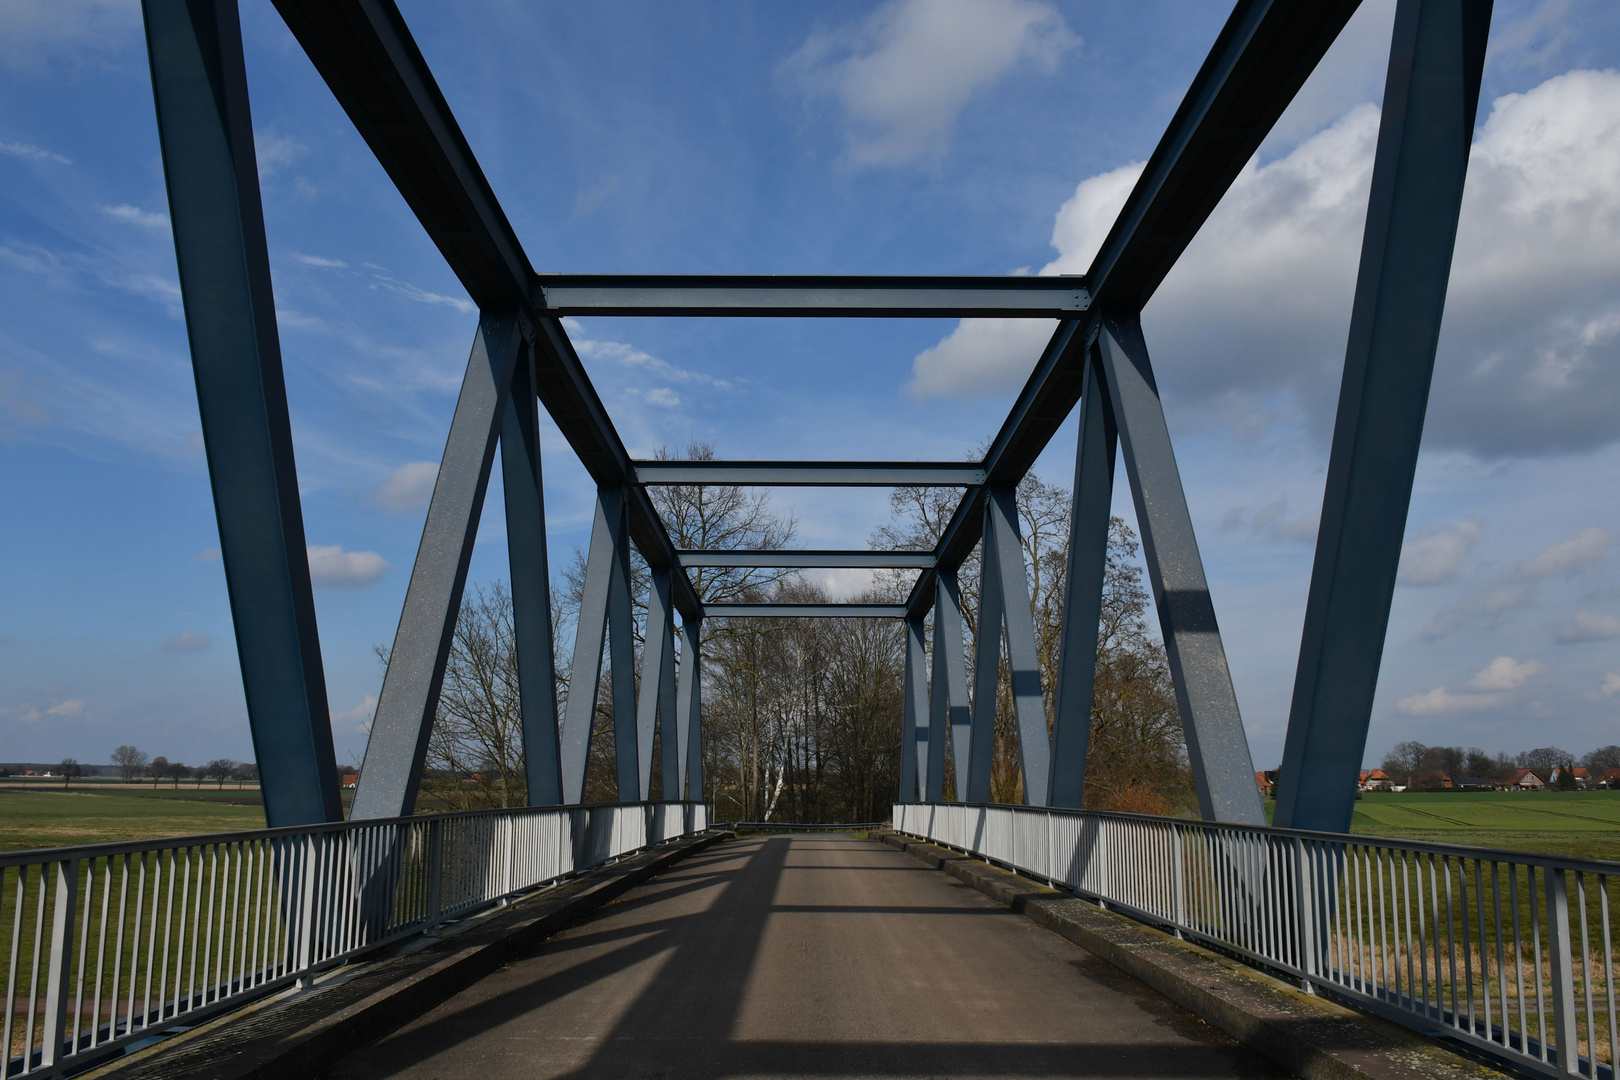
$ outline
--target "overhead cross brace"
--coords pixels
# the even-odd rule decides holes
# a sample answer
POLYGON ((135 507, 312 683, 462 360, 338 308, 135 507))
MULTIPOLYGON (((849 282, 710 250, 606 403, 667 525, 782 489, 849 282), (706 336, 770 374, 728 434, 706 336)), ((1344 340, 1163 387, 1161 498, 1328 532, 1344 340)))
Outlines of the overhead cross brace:
POLYGON ((961 277, 843 276, 733 276, 579 275, 537 275, 532 288, 534 306, 556 316, 644 316, 961 317, 975 316, 1055 318, 1086 311, 1091 299, 1083 278, 1068 276, 961 277))
POLYGON ((637 481, 644 485, 702 485, 867 487, 918 486, 969 487, 985 483, 985 469, 977 463, 947 462, 857 462, 687 461, 637 461, 633 463, 637 481))
POLYGON ((681 550, 677 552, 681 565, 688 568, 710 567, 715 568, 861 568, 884 569, 926 569, 934 566, 937 560, 932 551, 790 550, 681 550))

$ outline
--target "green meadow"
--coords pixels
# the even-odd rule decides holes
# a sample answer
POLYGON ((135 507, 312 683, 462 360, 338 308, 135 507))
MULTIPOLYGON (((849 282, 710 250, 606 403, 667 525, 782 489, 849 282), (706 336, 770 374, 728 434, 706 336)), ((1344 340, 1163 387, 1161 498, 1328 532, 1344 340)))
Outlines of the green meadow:
POLYGON ((266 825, 258 791, 254 788, 217 790, 211 783, 199 789, 186 784, 177 788, 83 781, 64 789, 59 782, 0 781, 0 851, 102 843, 262 828, 266 825))
POLYGON ((1366 793, 1356 803, 1351 832, 1358 834, 1612 860, 1620 860, 1620 791, 1583 791, 1579 792, 1463 792, 1366 793))

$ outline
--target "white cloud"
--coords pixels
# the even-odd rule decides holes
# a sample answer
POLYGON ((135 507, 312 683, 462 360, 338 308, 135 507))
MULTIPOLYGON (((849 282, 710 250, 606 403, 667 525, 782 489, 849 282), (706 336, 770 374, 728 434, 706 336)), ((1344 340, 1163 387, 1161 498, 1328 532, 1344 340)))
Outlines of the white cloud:
POLYGON ((221 560, 221 552, 219 548, 215 547, 210 547, 198 552, 194 553, 188 557, 193 561, 200 562, 212 562, 221 560))
POLYGON ((1532 677, 1545 671, 1545 666, 1536 660, 1519 662, 1508 656, 1500 656, 1475 675, 1468 683, 1468 689, 1485 692, 1504 692, 1516 690, 1532 677))
POLYGON ((362 701, 353 708, 339 712, 333 712, 331 718, 334 723, 353 723, 353 731, 363 733, 369 731, 378 699, 375 695, 366 694, 362 701))
POLYGON ((66 717, 75 717, 83 715, 85 711, 86 703, 85 699, 68 699, 51 706, 46 710, 47 714, 66 717))
POLYGON ((206 634, 189 631, 182 631, 166 639, 163 646, 165 651, 176 652, 189 652, 198 651, 208 648, 211 643, 210 637, 206 634))
POLYGON ((1620 672, 1609 672, 1604 675, 1601 686, 1603 695, 1608 698, 1620 694, 1620 672))
POLYGON ((1519 662, 1508 656, 1499 656, 1473 676, 1461 691, 1440 687, 1398 700, 1397 710, 1403 714, 1416 716, 1439 715, 1488 710, 1507 704, 1515 691, 1521 689, 1530 679, 1546 670, 1544 665, 1534 660, 1519 662))
POLYGON ((72 160, 58 153, 30 144, 0 140, 0 154, 30 160, 50 161, 58 164, 69 165, 73 164, 72 160))
POLYGON ((345 552, 340 545, 309 545, 307 550, 312 581, 315 585, 336 588, 360 588, 374 583, 390 569, 390 564, 374 551, 345 552))
POLYGON ((1287 513, 1287 498, 1283 497, 1262 507, 1251 515, 1247 507, 1233 507, 1224 514, 1220 526, 1223 532, 1246 528, 1252 538, 1277 541, 1311 543, 1316 539, 1320 518, 1320 507, 1306 514, 1290 517, 1287 513))
MULTIPOLYGON (((678 367, 624 342, 596 340, 585 337, 583 326, 574 320, 568 319, 563 321, 577 353, 584 359, 596 362, 606 362, 642 371, 647 375, 674 382, 703 384, 723 391, 733 388, 729 381, 715 378, 707 374, 678 367)), ((658 405, 665 402, 651 402, 658 405)))
POLYGON ((0 709, 0 716, 15 716, 20 722, 28 724, 36 723, 40 718, 40 712, 28 702, 21 705, 0 709))
POLYGON ((1502 695, 1485 693, 1456 693, 1441 686, 1424 693, 1403 698, 1398 702, 1397 708, 1402 714, 1417 716, 1449 714, 1483 710, 1497 707, 1502 701, 1502 695))
POLYGON ((438 474, 439 462, 424 461, 405 463, 394 469, 373 494, 371 502, 396 513, 403 513, 423 508, 429 504, 438 474))
MULTIPOLYGON (((1042 319, 965 318, 945 339, 914 357, 910 392, 918 397, 971 397, 988 392, 1014 390, 1023 384, 1053 334, 1056 322, 1042 319)), ((1140 162, 1083 180, 1057 213, 1050 243, 1059 254, 1038 272, 1043 276, 1086 272, 1144 167, 1140 162)))
POLYGON ((1615 541, 1615 536, 1602 528, 1592 527, 1583 530, 1566 540, 1553 544, 1534 557, 1517 564, 1516 571, 1519 577, 1534 580, 1569 573, 1592 565, 1602 560, 1608 549, 1615 541))
POLYGON ((1421 586, 1440 583, 1456 577, 1463 559, 1480 537, 1480 526, 1472 521, 1465 520, 1449 527, 1426 530, 1414 537, 1408 537, 1403 547, 1398 578, 1401 584, 1421 586))
MULTIPOLYGON (((1521 94, 1505 95, 1492 103, 1473 147, 1424 440, 1429 449, 1462 449, 1483 457, 1583 450, 1620 439, 1620 183, 1620 70, 1562 73, 1521 94)), ((1323 445, 1333 426, 1379 122, 1377 106, 1363 103, 1272 161, 1251 160, 1148 306, 1144 319, 1161 386, 1174 387, 1172 407, 1205 417, 1246 416, 1283 396, 1286 416, 1301 415, 1323 445)), ((969 356, 966 326, 918 358, 913 388, 918 394, 953 393, 952 371, 966 392, 1019 388, 1035 356, 1027 345, 1018 364, 1003 359, 1017 349, 976 336, 969 356)), ((1108 200, 1075 198, 1057 214, 1055 268, 1085 270, 1080 252, 1108 229, 1115 213, 1108 200)))
POLYGON ((120 204, 112 206, 103 206, 99 208, 102 213, 117 220, 144 227, 167 229, 170 225, 170 218, 164 213, 146 211, 129 204, 120 204))
POLYGON ((848 119, 846 158, 855 165, 889 165, 940 155, 946 149, 960 114, 973 97, 1019 67, 1051 74, 1064 53, 1079 43, 1056 8, 1036 0, 889 0, 856 26, 816 32, 781 68, 809 94, 836 99, 848 119))
POLYGON ((680 398, 674 391, 666 387, 657 387, 646 390, 642 398, 650 405, 662 407, 677 407, 680 403, 680 398))
POLYGON ((1620 619, 1610 615, 1582 611, 1576 613, 1571 621, 1560 627, 1556 634, 1556 639, 1561 643, 1573 643, 1620 638, 1620 619))

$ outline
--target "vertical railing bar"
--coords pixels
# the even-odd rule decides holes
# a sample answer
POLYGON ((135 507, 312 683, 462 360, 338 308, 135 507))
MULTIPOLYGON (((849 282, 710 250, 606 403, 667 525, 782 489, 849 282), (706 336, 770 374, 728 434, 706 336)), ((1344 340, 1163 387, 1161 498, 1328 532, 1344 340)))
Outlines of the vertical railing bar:
MULTIPOLYGON (((1529 867, 1529 886, 1527 890, 1530 908, 1537 1015, 1537 1028, 1540 1050, 1540 1061, 1550 1062, 1551 1041, 1548 1036, 1545 1003, 1545 988, 1542 973, 1541 941, 1542 933, 1538 901, 1539 891, 1536 885, 1536 867, 1529 867)), ((1541 875, 1544 887, 1548 874, 1544 869, 1541 875)))
MULTIPOLYGON (((1579 913, 1581 949, 1580 954, 1580 968, 1583 983, 1584 1013, 1587 1025, 1588 1057, 1591 1064, 1592 1076, 1596 1077, 1597 1053, 1597 1029, 1595 1025, 1590 945, 1587 912, 1585 874, 1575 870, 1577 897, 1577 909, 1579 913)), ((1573 980, 1575 967, 1572 963, 1570 976, 1573 980)))
POLYGON ((33 1058, 35 1021, 41 962, 41 952, 44 940, 45 914, 48 890, 46 864, 40 863, 38 867, 38 891, 36 907, 36 923, 28 1008, 25 1018, 25 1041, 23 1058, 25 1063, 33 1058))
MULTIPOLYGON (((16 986, 22 941, 23 916, 26 904, 26 888, 28 867, 23 865, 16 868, 16 883, 14 895, 12 940, 8 958, 8 972, 6 985, 4 1030, 0 1034, 0 1070, 8 1067, 11 1056, 15 1011, 16 986)), ((0 867, 0 899, 4 896, 5 869, 0 867)))
POLYGON ((79 936, 79 960, 75 979, 75 998, 69 1040, 70 1052, 77 1052, 81 1027, 85 984, 89 959, 90 922, 93 905, 95 879, 94 858, 86 858, 84 872, 86 879, 82 890, 83 895, 82 930, 79 936))
MULTIPOLYGON (((1614 981, 1614 958, 1611 933, 1608 892, 1609 875, 1597 875, 1600 913, 1602 932, 1605 1000, 1609 1033, 1609 1053, 1608 1058, 1612 1074, 1620 1063, 1620 1019, 1617 1019, 1614 981)), ((1593 1053, 1594 1069, 1597 1056, 1593 1053)))
POLYGON ((1447 968, 1450 984, 1451 1012, 1452 1016, 1451 1027, 1460 1027, 1460 1008, 1457 973, 1457 945, 1455 929, 1455 899, 1452 886, 1452 868, 1457 860, 1441 855, 1438 860, 1445 882, 1447 968))

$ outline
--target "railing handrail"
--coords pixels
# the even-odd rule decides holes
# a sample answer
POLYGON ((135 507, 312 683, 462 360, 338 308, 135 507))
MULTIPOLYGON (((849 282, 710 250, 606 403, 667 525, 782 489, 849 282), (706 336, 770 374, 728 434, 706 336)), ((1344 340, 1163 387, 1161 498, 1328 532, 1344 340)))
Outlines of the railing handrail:
POLYGON ((954 802, 898 804, 912 806, 946 806, 979 809, 999 809, 1073 816, 1155 822, 1178 826, 1227 830, 1340 844, 1366 844, 1434 854, 1447 854, 1507 861, 1551 869, 1574 870, 1620 876, 1620 861, 1605 860, 1508 849, 1417 840, 1371 834, 1325 832, 1204 820, 1200 818, 1145 814, 1122 811, 1045 807, 989 802, 954 802))
POLYGON ((669 801, 607 802, 484 808, 386 818, 357 819, 252 830, 190 834, 108 843, 0 851, 0 869, 76 858, 96 858, 139 853, 152 850, 166 850, 285 837, 356 830, 368 827, 466 819, 484 816, 613 808, 703 805, 698 800, 675 800, 669 801))

